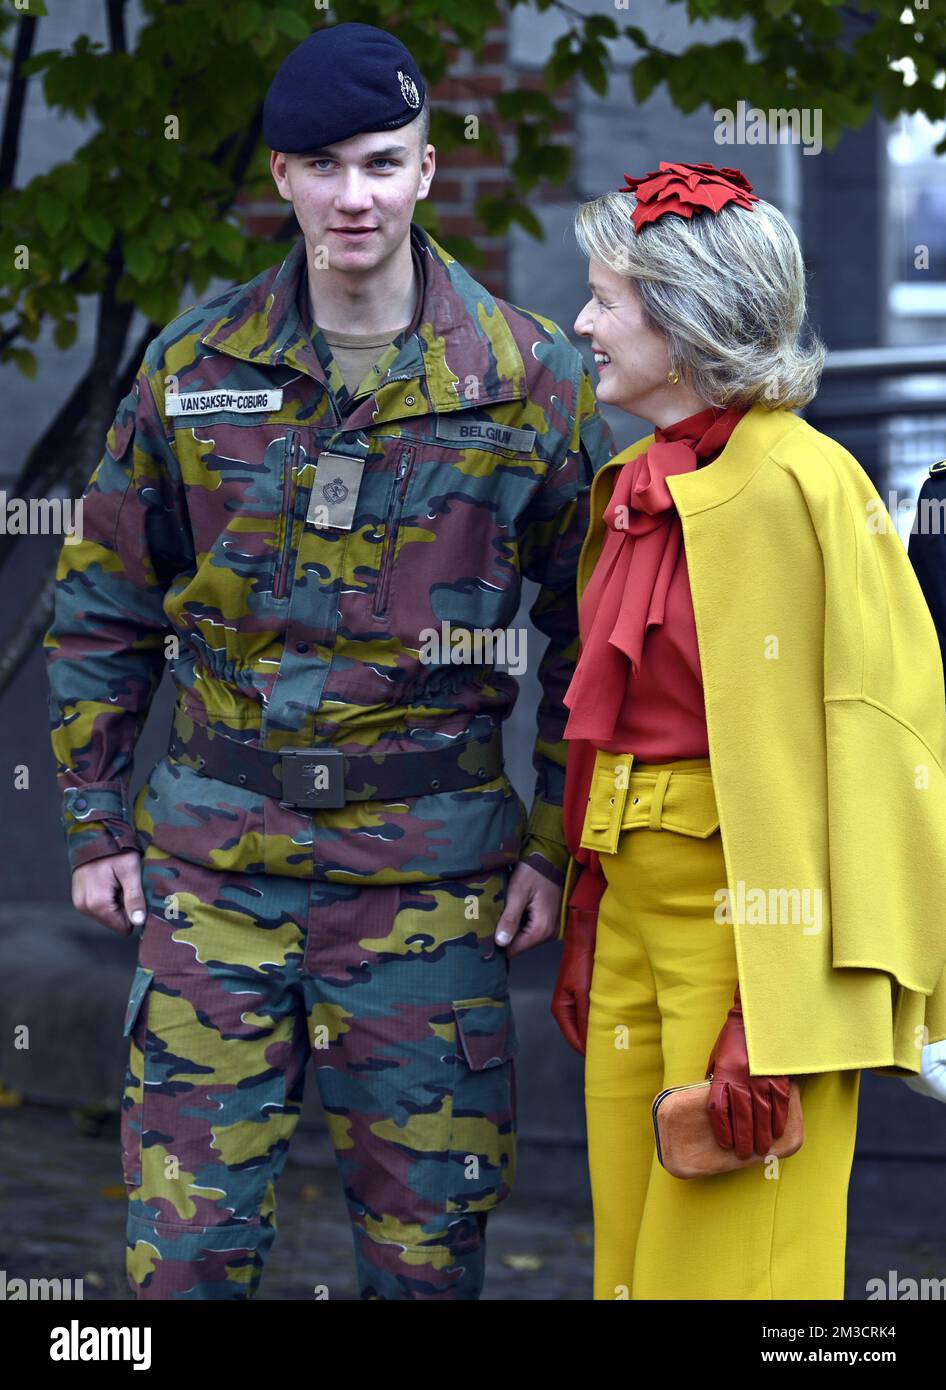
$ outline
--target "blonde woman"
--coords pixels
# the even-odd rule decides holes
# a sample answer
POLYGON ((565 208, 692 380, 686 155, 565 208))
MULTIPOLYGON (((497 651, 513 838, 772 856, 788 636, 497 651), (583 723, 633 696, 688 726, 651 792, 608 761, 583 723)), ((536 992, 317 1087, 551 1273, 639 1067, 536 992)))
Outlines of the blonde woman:
POLYGON ((796 237, 778 209, 757 197, 739 170, 662 163, 659 170, 580 206, 575 230, 589 265, 590 297, 574 326, 591 341, 599 368, 598 400, 653 422, 655 431, 602 466, 592 483, 590 527, 578 563, 581 655, 564 702, 569 707, 565 829, 571 855, 563 900, 564 955, 552 1009, 568 1041, 586 1055, 586 1105, 595 1226, 596 1299, 843 1299, 847 1203, 861 1069, 905 1077, 921 1073, 924 1047, 946 1037, 946 700, 935 629, 901 542, 869 479, 848 451, 795 414, 816 393, 824 349, 805 329, 805 270, 796 237), (735 1170, 683 1181, 657 1160, 650 1103, 662 1089, 711 1078, 707 1106, 714 1141, 744 1160, 735 1170), (799 1085, 805 1138, 794 1155, 762 1161, 784 1129, 791 1080, 799 1085))

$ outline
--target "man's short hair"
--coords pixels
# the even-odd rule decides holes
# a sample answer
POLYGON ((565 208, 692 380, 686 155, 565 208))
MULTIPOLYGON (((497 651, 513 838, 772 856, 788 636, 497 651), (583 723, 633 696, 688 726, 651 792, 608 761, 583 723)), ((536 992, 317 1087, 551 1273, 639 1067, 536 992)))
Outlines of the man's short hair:
POLYGON ((418 130, 419 151, 422 159, 428 141, 430 122, 430 107, 429 98, 425 92, 425 96, 420 111, 412 124, 416 126, 418 130))

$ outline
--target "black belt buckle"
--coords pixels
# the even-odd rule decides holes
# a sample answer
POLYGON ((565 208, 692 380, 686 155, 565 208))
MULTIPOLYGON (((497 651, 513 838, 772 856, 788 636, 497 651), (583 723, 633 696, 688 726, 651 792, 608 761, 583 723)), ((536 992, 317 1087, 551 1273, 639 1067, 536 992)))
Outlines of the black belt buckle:
POLYGON ((279 750, 282 761, 282 780, 283 800, 297 806, 321 808, 340 808, 345 805, 344 756, 341 750, 327 747, 304 748, 288 747, 279 750))

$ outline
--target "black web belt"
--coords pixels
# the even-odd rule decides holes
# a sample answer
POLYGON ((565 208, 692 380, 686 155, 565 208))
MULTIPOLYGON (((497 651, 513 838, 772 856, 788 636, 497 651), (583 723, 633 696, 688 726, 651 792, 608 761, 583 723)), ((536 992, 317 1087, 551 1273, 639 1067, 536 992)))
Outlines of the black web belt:
POLYGON ((296 807, 320 809, 339 808, 352 801, 369 800, 391 801, 472 787, 499 777, 503 771, 502 729, 496 726, 483 737, 457 737, 450 745, 379 753, 347 754, 330 745, 286 746, 269 752, 201 725, 176 707, 168 752, 171 757, 201 774, 272 797, 296 807))

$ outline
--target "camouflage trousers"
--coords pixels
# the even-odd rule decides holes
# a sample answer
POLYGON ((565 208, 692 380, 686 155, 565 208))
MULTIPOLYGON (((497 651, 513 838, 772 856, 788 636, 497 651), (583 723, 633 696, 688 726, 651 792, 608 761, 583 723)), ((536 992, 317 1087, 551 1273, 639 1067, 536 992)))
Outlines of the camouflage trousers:
POLYGON ((300 1112, 307 1061, 311 1055, 351 1219, 361 1297, 367 1299, 476 1299, 483 1288, 486 1213, 509 1195, 516 1159, 515 1031, 508 993, 508 961, 492 936, 505 903, 509 869, 468 880, 361 886, 213 870, 174 857, 151 844, 141 863, 147 911, 125 1025, 131 1048, 122 1106, 122 1161, 129 1198, 127 1269, 130 1286, 140 1299, 233 1299, 253 1296, 276 1231, 275 1189, 300 1112))

